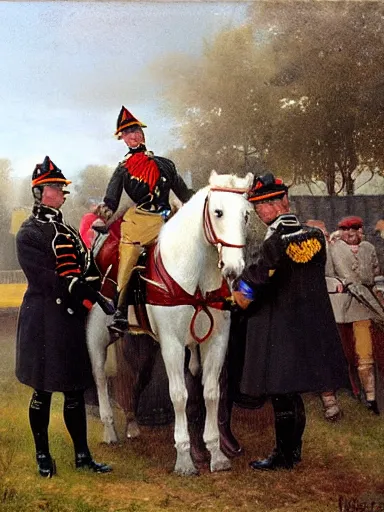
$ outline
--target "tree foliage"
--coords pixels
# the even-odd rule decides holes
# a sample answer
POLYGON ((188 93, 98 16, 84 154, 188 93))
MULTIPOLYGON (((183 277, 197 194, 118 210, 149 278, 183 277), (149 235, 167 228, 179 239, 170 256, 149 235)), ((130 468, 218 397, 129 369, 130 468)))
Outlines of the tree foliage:
POLYGON ((11 204, 13 193, 11 176, 12 172, 12 168, 10 160, 5 158, 0 158, 0 181, 1 185, 0 190, 0 209, 2 214, 7 211, 11 210, 11 204))
POLYGON ((67 188, 71 193, 67 196, 65 204, 63 208, 67 221, 76 227, 78 227, 81 218, 83 214, 90 210, 92 204, 101 202, 105 194, 108 183, 113 171, 109 166, 103 165, 88 165, 76 175, 76 180, 67 188))
MULTIPOLYGON (((264 57, 260 60, 254 49, 254 40, 252 27, 246 26, 231 30, 225 30, 210 44, 206 43, 204 52, 201 58, 187 59, 183 56, 170 56, 166 62, 159 62, 160 68, 165 66, 170 72, 160 78, 165 82, 164 90, 165 110, 177 120, 176 135, 182 140, 182 147, 175 153, 186 169, 192 170, 195 186, 205 185, 210 171, 246 173, 256 155, 264 146, 264 133, 253 128, 266 121, 260 114, 259 98, 266 95, 260 95, 260 90, 265 89, 265 77, 271 76, 270 62, 264 57), (260 69, 261 73, 255 74, 255 69, 260 69)), ((157 66, 154 70, 159 77, 157 66)))
POLYGON ((384 5, 370 2, 273 2, 250 3, 248 23, 242 27, 224 30, 206 45, 202 55, 194 59, 172 55, 166 64, 167 74, 163 74, 164 109, 177 119, 178 132, 182 145, 178 152, 183 164, 194 172, 198 183, 205 182, 211 169, 221 172, 233 171, 241 173, 266 167, 295 182, 321 180, 325 181, 329 194, 354 193, 354 182, 361 168, 382 169, 384 162, 382 143, 384 116, 384 44, 384 5))

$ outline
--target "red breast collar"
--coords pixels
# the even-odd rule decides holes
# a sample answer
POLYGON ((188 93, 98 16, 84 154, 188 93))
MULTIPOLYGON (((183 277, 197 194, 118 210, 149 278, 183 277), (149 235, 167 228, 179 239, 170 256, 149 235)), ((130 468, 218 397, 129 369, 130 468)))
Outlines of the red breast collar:
POLYGON ((219 289, 208 292, 204 298, 199 288, 198 288, 193 296, 185 291, 167 272, 162 261, 161 253, 157 244, 149 249, 148 259, 144 278, 147 284, 146 289, 147 293, 146 300, 147 304, 155 305, 168 306, 190 305, 195 308, 195 312, 191 322, 191 332, 194 339, 200 343, 209 337, 213 329, 213 318, 208 307, 223 310, 226 303, 226 299, 231 295, 226 281, 223 279, 221 287, 219 289), (204 337, 200 338, 194 333, 194 324, 197 315, 200 311, 204 311, 209 317, 211 324, 209 331, 204 337))

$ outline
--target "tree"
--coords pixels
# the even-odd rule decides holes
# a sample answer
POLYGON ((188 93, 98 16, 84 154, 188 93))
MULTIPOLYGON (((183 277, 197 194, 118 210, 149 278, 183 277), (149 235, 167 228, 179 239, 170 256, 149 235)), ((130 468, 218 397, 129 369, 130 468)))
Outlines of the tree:
POLYGON ((12 168, 10 160, 5 158, 1 158, 0 163, 0 237, 2 241, 2 250, 0 256, 0 269, 12 269, 15 258, 14 253, 14 246, 10 243, 12 239, 9 233, 11 225, 11 214, 13 206, 14 188, 12 185, 12 168))
POLYGON ((254 160, 261 159, 265 145, 264 132, 254 128, 270 122, 264 116, 259 104, 259 97, 267 98, 259 91, 265 88, 266 77, 272 76, 270 63, 264 55, 260 56, 255 50, 252 27, 246 26, 230 30, 223 30, 211 44, 206 43, 204 52, 200 59, 174 55, 159 63, 160 68, 170 70, 167 74, 160 74, 157 65, 152 70, 164 83, 163 89, 164 110, 175 118, 177 126, 174 133, 182 140, 182 147, 177 152, 187 169, 192 171, 195 186, 205 185, 211 170, 244 174, 254 166, 254 160), (260 73, 254 73, 257 68, 260 73))
POLYGON ((13 197, 13 192, 11 184, 11 180, 12 168, 10 160, 4 158, 0 158, 0 185, 1 183, 0 192, 0 207, 2 214, 12 208, 11 202, 13 197))
POLYGON ((182 147, 178 152, 186 167, 192 170, 199 184, 205 182, 210 171, 244 173, 264 166, 295 182, 324 180, 329 194, 354 193, 354 182, 361 168, 383 169, 384 157, 381 141, 384 121, 384 76, 381 71, 384 63, 384 4, 364 2, 266 2, 250 3, 249 22, 241 27, 223 30, 208 44, 200 57, 170 56, 167 62, 161 61, 158 65, 169 72, 161 74, 156 66, 154 70, 163 80, 164 110, 175 117, 182 147))
POLYGON ((372 2, 263 2, 251 5, 250 14, 254 30, 268 30, 279 72, 271 82, 274 96, 285 99, 276 118, 274 143, 270 147, 271 160, 276 166, 283 165, 290 169, 293 176, 302 179, 323 179, 327 185, 328 193, 332 195, 342 191, 350 195, 354 193, 354 182, 361 168, 368 166, 372 171, 378 166, 383 169, 384 155, 381 142, 383 133, 384 114, 382 66, 384 62, 383 34, 384 26, 384 5, 372 2))
POLYGON ((109 166, 103 165, 89 165, 82 169, 76 177, 76 183, 71 184, 68 189, 71 193, 67 197, 63 209, 67 221, 76 227, 78 227, 81 218, 83 214, 89 211, 91 202, 96 203, 101 202, 105 194, 108 183, 113 171, 109 166))

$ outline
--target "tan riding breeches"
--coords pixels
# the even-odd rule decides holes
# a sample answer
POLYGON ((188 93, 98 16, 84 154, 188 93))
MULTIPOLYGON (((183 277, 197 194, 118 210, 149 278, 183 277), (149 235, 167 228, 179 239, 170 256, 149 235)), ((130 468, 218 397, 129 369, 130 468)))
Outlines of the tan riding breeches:
POLYGON ((125 288, 129 281, 133 269, 137 262, 143 247, 152 245, 156 240, 165 220, 158 214, 147 212, 140 210, 135 207, 130 207, 124 215, 121 227, 121 238, 119 248, 119 266, 117 279, 118 289, 119 292, 125 288))
POLYGON ((355 349, 357 357, 358 365, 367 364, 374 364, 373 351, 373 347, 371 331, 370 329, 371 325, 371 320, 361 320, 359 321, 353 322, 353 332, 355 344, 355 349))

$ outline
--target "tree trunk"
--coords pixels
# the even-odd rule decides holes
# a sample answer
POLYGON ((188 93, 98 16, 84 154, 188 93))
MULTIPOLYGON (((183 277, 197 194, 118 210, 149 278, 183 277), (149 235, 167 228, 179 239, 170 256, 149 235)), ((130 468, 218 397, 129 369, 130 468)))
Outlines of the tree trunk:
POLYGON ((345 186, 346 194, 349 196, 354 195, 354 181, 351 175, 353 171, 352 172, 348 169, 345 173, 345 186))
POLYGON ((329 196, 334 196, 336 195, 335 188, 335 170, 333 165, 327 170, 326 175, 326 183, 327 189, 329 196))

